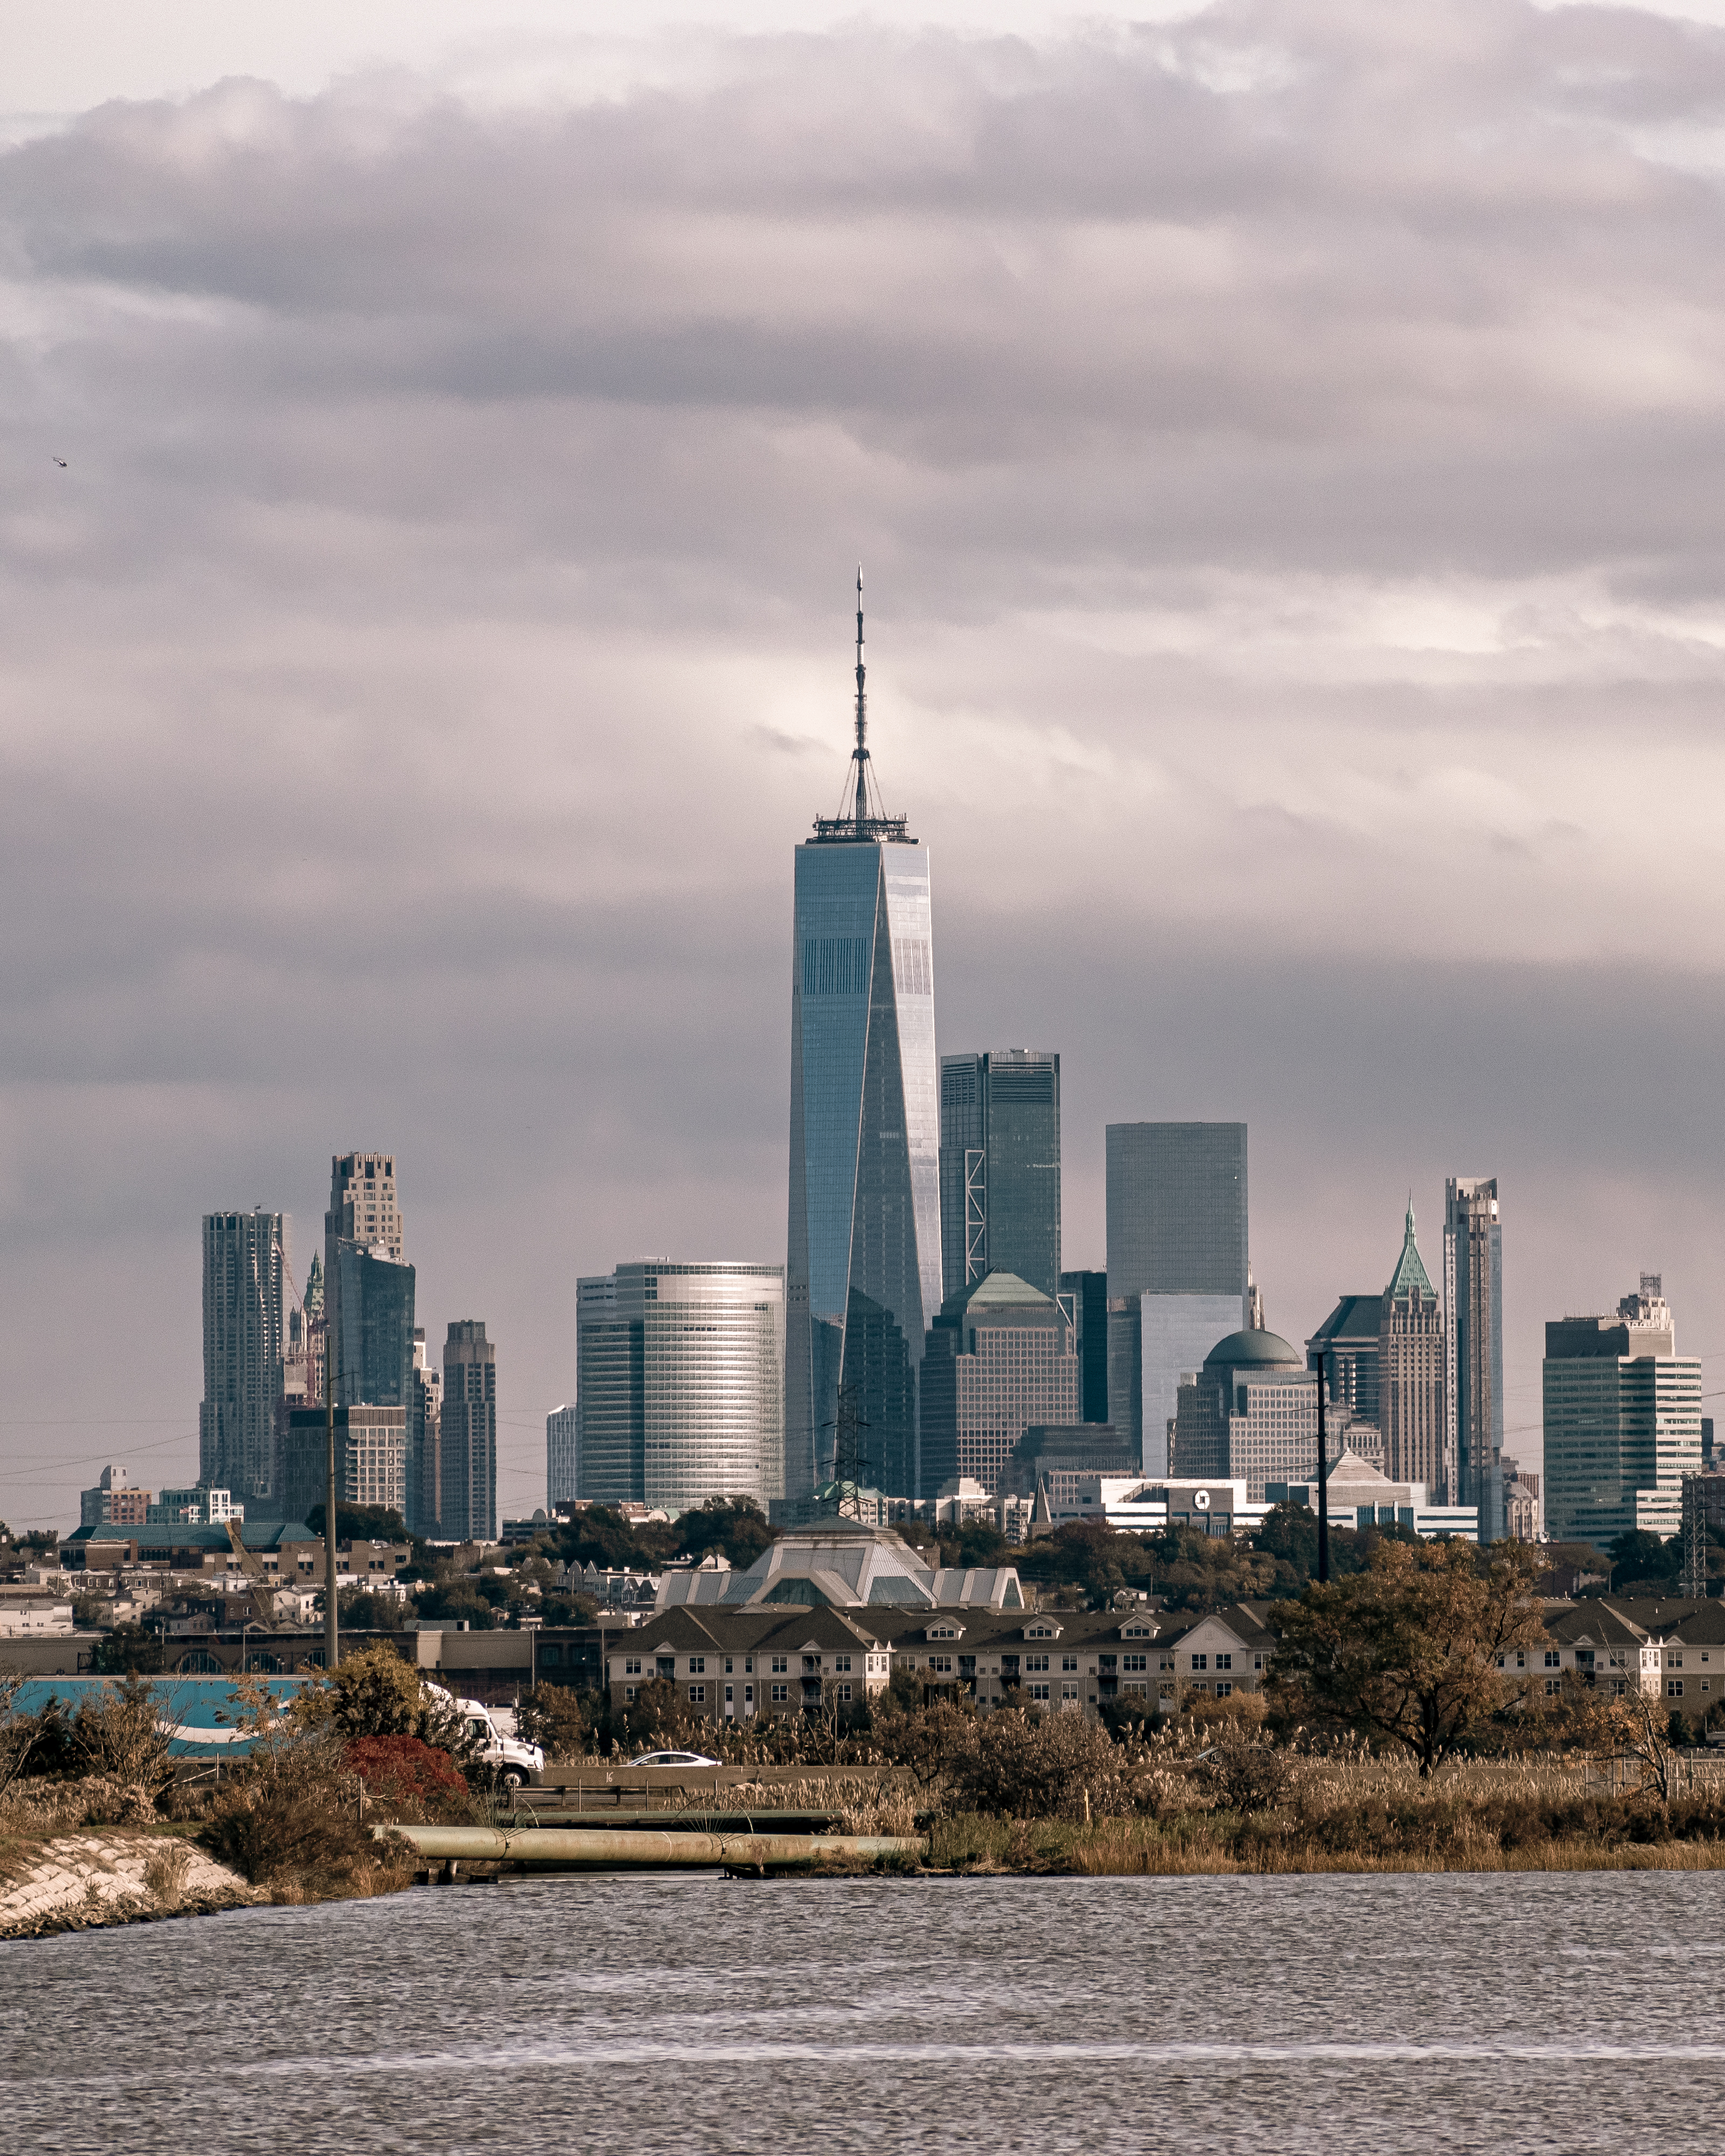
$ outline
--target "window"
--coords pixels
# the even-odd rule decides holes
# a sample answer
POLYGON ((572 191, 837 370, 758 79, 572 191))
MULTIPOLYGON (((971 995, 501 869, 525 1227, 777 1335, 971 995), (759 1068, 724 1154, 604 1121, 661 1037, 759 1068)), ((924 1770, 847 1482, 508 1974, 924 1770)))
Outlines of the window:
POLYGON ((704 1685, 691 1685, 688 1689, 688 1696, 691 1703, 701 1704, 705 1703, 706 1688, 704 1685))
POLYGON ((1214 1666, 1219 1670, 1231 1669, 1231 1653, 1217 1653, 1214 1666))
POLYGON ((1079 1687, 1077 1682, 1062 1682, 1062 1697, 1064 1700, 1076 1700, 1079 1696, 1079 1687))
POLYGON ((746 1676, 753 1674, 753 1656, 747 1656, 744 1661, 744 1672, 746 1676))
POLYGON ((726 1676, 733 1675, 733 1658, 728 1656, 724 1658, 724 1671, 726 1676))
POLYGON ((1264 1657, 1260 1651, 1253 1656, 1253 1668, 1255 1671, 1261 1671, 1264 1666, 1264 1657))
POLYGON ((705 1671, 705 1657, 701 1656, 691 1656, 689 1659, 688 1667, 691 1675, 703 1675, 705 1671))
POLYGON ((1028 1689, 1030 1697, 1033 1701, 1045 1701, 1050 1698, 1050 1688, 1047 1682, 1030 1683, 1028 1689))
POLYGON ((1027 1672, 1040 1671, 1045 1672, 1050 1671, 1050 1659, 1047 1654, 1039 1655, 1029 1655, 1024 1657, 1024 1667, 1027 1672))
POLYGON ((1066 1655, 1062 1657, 1062 1671, 1068 1673, 1076 1672, 1078 1666, 1078 1660, 1076 1655, 1066 1655))
POLYGON ((1230 1681, 1218 1681, 1214 1686, 1215 1696, 1219 1697, 1224 1697, 1231 1695, 1232 1686, 1230 1681))
POLYGON ((734 1703, 734 1686, 726 1684, 724 1692, 725 1703, 728 1710, 734 1703))
POLYGON ((927 1659, 927 1666, 931 1672, 950 1675, 952 1671, 952 1657, 949 1655, 931 1655, 927 1659))
POLYGON ((640 1676, 642 1666, 639 1657, 626 1658, 624 1665, 625 1676, 640 1676))
POLYGON ((788 1700, 788 1686, 784 1684, 773 1684, 771 1687, 771 1697, 773 1702, 783 1703, 788 1700))
POLYGON ((1551 1697, 1558 1695, 1561 1689, 1560 1679, 1553 1677, 1546 1677, 1544 1683, 1545 1696, 1551 1697))
POLYGON ((787 1674, 788 1665, 787 1656, 775 1656, 771 1659, 771 1670, 773 1674, 787 1674))
POLYGON ((752 1707, 754 1700, 754 1686, 751 1684, 746 1684, 744 1689, 745 1704, 752 1707))
POLYGON ((851 1656, 848 1654, 838 1654, 834 1658, 834 1667, 836 1671, 841 1673, 850 1673, 852 1667, 851 1656))
POLYGON ((1190 1656, 1190 1666, 1194 1671, 1201 1671, 1208 1668, 1208 1659, 1205 1654, 1199 1653, 1190 1656))
POLYGON ((625 1701, 631 1702, 634 1701, 636 1697, 636 1687, 631 1685, 624 1686, 624 1692, 625 1701))
POLYGON ((1560 1668, 1560 1650, 1556 1649, 1548 1649, 1544 1655, 1544 1667, 1548 1670, 1560 1668))
POLYGON ((656 1658, 657 1673, 660 1677, 669 1679, 675 1676, 675 1656, 660 1656, 656 1658))
POLYGON ((1673 1652, 1669 1658, 1669 1666, 1673 1669, 1681 1669, 1683 1666, 1683 1659, 1681 1652, 1673 1652))
POLYGON ((840 1703, 849 1704, 852 1698, 852 1686, 849 1683, 842 1683, 838 1687, 838 1697, 840 1703))
POLYGON ((1666 1689, 1667 1697, 1681 1697, 1683 1691, 1683 1682, 1681 1679, 1668 1680, 1666 1689))
POLYGON ((1122 1658, 1122 1666, 1124 1671, 1129 1672, 1134 1671, 1142 1672, 1146 1671, 1147 1666, 1147 1657, 1142 1654, 1126 1654, 1122 1658))

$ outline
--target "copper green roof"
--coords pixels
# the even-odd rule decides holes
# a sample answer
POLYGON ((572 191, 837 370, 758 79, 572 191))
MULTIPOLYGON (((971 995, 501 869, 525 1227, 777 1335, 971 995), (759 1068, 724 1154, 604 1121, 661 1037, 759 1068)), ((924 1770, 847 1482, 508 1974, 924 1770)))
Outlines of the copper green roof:
POLYGON ((1414 1209, 1410 1201, 1406 1216, 1404 1246, 1386 1292, 1388 1299, 1415 1293, 1435 1298, 1435 1294, 1417 1250, 1414 1209))

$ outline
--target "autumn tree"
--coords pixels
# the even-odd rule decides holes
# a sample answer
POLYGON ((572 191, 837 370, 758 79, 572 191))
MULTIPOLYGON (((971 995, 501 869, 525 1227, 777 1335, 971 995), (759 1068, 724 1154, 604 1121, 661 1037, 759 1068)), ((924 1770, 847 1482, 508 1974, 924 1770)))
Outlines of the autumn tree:
POLYGON ((1539 1560, 1525 1545, 1499 1543, 1486 1555, 1460 1540, 1416 1546, 1385 1540, 1373 1550, 1366 1571, 1326 1585, 1314 1584, 1281 1614, 1281 1640, 1271 1671, 1270 1687, 1281 1711, 1307 1718, 1333 1720, 1409 1748, 1426 1778, 1487 1721, 1525 1695, 1527 1680, 1507 1668, 1515 1652, 1546 1641, 1534 1586, 1539 1560))

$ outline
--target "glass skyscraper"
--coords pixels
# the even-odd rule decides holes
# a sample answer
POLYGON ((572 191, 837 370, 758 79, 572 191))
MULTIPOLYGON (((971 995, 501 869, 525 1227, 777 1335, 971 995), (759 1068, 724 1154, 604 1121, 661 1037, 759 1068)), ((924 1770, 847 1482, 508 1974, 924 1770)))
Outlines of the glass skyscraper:
POLYGON ((801 1497, 832 1479, 842 1387, 855 1459, 845 1464, 892 1496, 920 1495, 917 1381, 927 1327, 941 1305, 938 1073, 935 1038, 929 860, 900 819, 885 816, 872 794, 865 732, 861 604, 858 582, 855 745, 842 813, 816 819, 812 837, 797 848, 794 872, 789 1200, 786 1291, 785 1495, 801 1497))
POLYGON ((777 1265, 645 1260, 623 1263, 609 1276, 583 1277, 577 1284, 577 1401, 567 1434, 576 1486, 561 1493, 613 1504, 634 1501, 677 1512, 698 1507, 710 1496, 752 1496, 765 1506, 783 1492, 783 1276, 777 1265))
POLYGON ((1446 1478, 1451 1481, 1447 1502, 1478 1507, 1480 1541, 1500 1539, 1503 1532, 1501 1460, 1503 1434, 1502 1245, 1497 1178, 1451 1178, 1446 1180, 1444 1248, 1445 1298, 1449 1322, 1446 1337, 1446 1478))
POLYGON ((1106 1216, 1110 1419, 1120 1434, 1138 1446, 1146 1473, 1167 1472, 1167 1424, 1177 1414, 1180 1375, 1194 1371, 1227 1332, 1250 1326, 1246 1125, 1243 1123, 1141 1122, 1106 1126, 1106 1216))
POLYGON ((1060 1062, 1058 1054, 1014 1050, 944 1056, 941 1060, 941 1208, 943 1293, 949 1299, 992 1270, 1009 1271, 1052 1300, 1060 1290, 1060 1062))

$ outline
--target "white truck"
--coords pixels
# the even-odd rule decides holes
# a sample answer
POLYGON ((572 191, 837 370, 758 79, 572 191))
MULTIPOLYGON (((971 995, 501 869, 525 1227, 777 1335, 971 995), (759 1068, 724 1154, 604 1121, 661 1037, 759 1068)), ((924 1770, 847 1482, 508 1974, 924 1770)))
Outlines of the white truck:
POLYGON ((536 1781, 544 1768, 543 1750, 501 1730, 483 1702, 453 1697, 441 1686, 428 1684, 426 1689, 459 1717, 465 1734, 473 1741, 478 1757, 499 1787, 513 1792, 536 1781))

